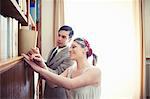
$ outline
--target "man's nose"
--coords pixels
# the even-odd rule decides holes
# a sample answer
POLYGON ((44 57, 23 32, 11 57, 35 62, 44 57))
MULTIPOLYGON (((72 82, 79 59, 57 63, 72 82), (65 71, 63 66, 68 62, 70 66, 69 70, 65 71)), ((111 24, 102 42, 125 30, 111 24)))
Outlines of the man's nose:
POLYGON ((61 40, 63 38, 59 36, 58 39, 59 40, 61 40))

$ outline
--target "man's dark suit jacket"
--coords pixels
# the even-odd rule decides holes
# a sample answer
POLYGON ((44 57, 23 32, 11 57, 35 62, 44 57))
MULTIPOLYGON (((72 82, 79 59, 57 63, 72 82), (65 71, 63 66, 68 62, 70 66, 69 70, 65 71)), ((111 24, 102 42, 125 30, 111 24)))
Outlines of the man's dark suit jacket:
MULTIPOLYGON (((51 50, 48 58, 47 63, 46 63, 49 68, 50 71, 55 73, 57 74, 61 74, 64 70, 65 72, 66 67, 67 69, 68 67, 73 65, 73 61, 69 58, 69 49, 70 48, 66 47, 65 48, 60 51, 60 52, 55 55, 55 58, 54 56, 52 60, 51 57, 51 56, 55 48, 51 50)), ((55 88, 51 88, 50 85, 49 87, 47 83, 45 83, 44 98, 47 99, 67 99, 66 92, 64 88, 57 87, 55 88)))

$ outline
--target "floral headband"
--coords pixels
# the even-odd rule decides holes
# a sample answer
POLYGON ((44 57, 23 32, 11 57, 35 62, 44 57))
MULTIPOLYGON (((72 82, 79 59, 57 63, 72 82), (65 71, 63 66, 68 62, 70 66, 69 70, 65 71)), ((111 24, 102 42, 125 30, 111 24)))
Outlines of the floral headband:
POLYGON ((93 52, 88 41, 85 39, 83 39, 84 42, 86 47, 88 48, 87 55, 87 57, 90 57, 93 53, 93 52))

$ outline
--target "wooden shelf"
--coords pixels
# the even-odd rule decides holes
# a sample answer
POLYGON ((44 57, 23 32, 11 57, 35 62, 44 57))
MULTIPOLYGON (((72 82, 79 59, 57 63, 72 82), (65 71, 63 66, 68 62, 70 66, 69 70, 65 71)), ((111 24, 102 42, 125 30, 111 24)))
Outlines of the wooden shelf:
POLYGON ((23 60, 23 56, 19 56, 19 57, 12 58, 3 60, 0 60, 0 74, 4 72, 5 71, 6 71, 15 66, 15 64, 16 64, 21 61, 23 60))
POLYGON ((22 25, 28 25, 27 18, 23 12, 21 10, 17 2, 15 1, 17 0, 0 0, 0 4, 1 8, 0 7, 1 11, 0 9, 0 14, 4 15, 6 17, 10 17, 14 18, 19 21, 22 25))

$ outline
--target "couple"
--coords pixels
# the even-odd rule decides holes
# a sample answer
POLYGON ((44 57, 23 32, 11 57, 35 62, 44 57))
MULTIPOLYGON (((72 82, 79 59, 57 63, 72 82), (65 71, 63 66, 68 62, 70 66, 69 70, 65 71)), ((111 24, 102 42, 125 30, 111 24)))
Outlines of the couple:
POLYGON ((57 42, 57 47, 53 49, 50 53, 50 56, 45 64, 44 60, 40 54, 38 49, 32 49, 27 55, 25 54, 21 54, 25 57, 25 61, 38 73, 46 80, 46 84, 45 88, 44 97, 46 99, 100 99, 100 86, 101 82, 100 77, 101 79, 101 73, 100 69, 96 66, 91 66, 91 65, 88 61, 88 57, 92 56, 93 54, 93 65, 97 64, 96 63, 97 58, 90 47, 90 45, 87 40, 79 38, 74 39, 72 43, 70 48, 67 47, 67 43, 69 42, 73 35, 73 31, 71 27, 67 26, 63 26, 59 29, 58 33, 57 42), (60 64, 55 64, 54 59, 57 55, 60 56, 57 61, 60 61, 60 64), (77 65, 71 66, 72 62, 71 60, 75 61, 77 65), (58 54, 63 53, 63 56, 58 54), (56 96, 54 96, 50 94, 54 94, 56 96), (55 54, 54 58, 52 56, 55 54), (65 92, 63 88, 67 89, 65 90, 65 92), (54 67, 53 63, 54 64, 56 65, 54 67), (56 51, 57 49, 57 53, 55 53, 56 51))

